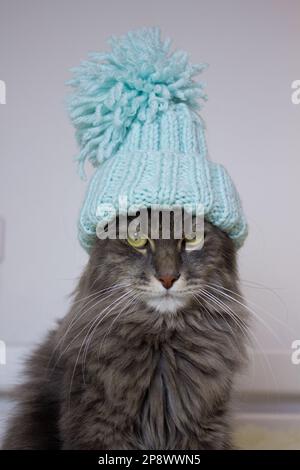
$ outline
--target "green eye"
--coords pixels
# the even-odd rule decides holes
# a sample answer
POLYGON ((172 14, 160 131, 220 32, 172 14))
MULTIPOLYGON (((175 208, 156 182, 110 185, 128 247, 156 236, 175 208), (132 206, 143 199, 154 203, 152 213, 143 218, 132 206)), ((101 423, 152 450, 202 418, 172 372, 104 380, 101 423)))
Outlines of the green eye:
POLYGON ((185 238, 185 249, 188 251, 196 250, 197 249, 201 249, 203 245, 204 241, 204 234, 196 234, 196 236, 194 238, 190 239, 185 238))
POLYGON ((127 240, 128 244, 133 247, 137 249, 141 249, 141 248, 145 247, 148 241, 147 238, 141 238, 143 237, 135 238, 128 237, 127 240))

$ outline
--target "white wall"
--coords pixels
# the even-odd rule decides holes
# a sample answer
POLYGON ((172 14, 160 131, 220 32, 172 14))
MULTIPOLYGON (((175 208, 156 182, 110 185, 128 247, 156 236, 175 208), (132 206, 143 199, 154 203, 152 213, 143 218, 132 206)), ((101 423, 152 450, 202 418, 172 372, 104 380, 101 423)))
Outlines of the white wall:
POLYGON ((208 143, 212 159, 225 165, 238 186, 250 224, 250 235, 240 254, 240 267, 244 290, 248 298, 260 307, 250 305, 266 326, 259 324, 254 329, 260 347, 256 346, 258 361, 246 387, 258 389, 278 383, 296 391, 300 389, 300 367, 290 365, 290 346, 292 341, 300 337, 300 317, 298 313, 299 283, 299 197, 300 141, 299 136, 300 106, 291 103, 291 82, 300 78, 299 48, 300 36, 300 0, 207 1, 191 0, 126 0, 26 1, 2 0, 0 15, 0 79, 5 81, 7 89, 7 104, 0 106, 1 133, 0 144, 0 216, 4 217, 6 225, 4 262, 0 265, 0 336, 8 345, 8 365, 0 368, 0 379, 5 385, 17 348, 38 342, 54 319, 66 313, 68 302, 67 295, 72 289, 87 258, 77 243, 75 222, 86 185, 79 180, 72 158, 76 153, 75 139, 65 111, 64 100, 66 93, 65 80, 70 77, 68 69, 86 58, 88 50, 104 50, 106 37, 141 26, 160 25, 164 35, 172 37, 174 45, 189 51, 194 62, 207 61, 211 66, 205 74, 209 99, 203 112, 208 128, 208 143), (271 360, 272 374, 261 357, 261 349, 271 360), (279 341, 267 329, 273 329, 279 341), (281 367, 276 367, 279 356, 281 367))

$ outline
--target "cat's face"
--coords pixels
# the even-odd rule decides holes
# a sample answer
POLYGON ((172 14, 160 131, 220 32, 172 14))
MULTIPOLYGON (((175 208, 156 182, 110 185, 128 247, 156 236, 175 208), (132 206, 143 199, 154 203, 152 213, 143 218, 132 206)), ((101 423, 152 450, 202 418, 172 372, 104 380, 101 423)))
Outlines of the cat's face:
POLYGON ((122 286, 138 299, 144 302, 150 308, 160 313, 175 312, 194 302, 199 303, 199 299, 206 299, 205 294, 209 286, 230 286, 235 275, 235 250, 233 242, 222 232, 206 221, 204 227, 203 239, 188 242, 183 235, 181 239, 170 238, 153 240, 149 238, 142 241, 137 241, 133 239, 98 240, 92 253, 92 258, 102 273, 102 278, 108 286, 122 286))

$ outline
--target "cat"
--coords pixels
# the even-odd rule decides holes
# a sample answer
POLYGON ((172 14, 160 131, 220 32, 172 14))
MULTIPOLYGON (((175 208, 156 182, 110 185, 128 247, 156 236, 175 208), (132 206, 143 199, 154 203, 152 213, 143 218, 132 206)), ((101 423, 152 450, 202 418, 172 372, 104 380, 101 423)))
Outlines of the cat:
POLYGON ((26 367, 27 379, 20 389, 16 411, 9 424, 3 444, 3 449, 88 449, 92 450, 135 449, 165 450, 180 449, 232 449, 230 405, 234 375, 246 361, 247 315, 242 305, 238 284, 236 249, 232 241, 224 232, 205 221, 203 246, 200 250, 189 247, 190 241, 171 239, 144 240, 139 247, 133 240, 108 239, 95 241, 87 266, 80 279, 70 311, 32 355, 26 367))

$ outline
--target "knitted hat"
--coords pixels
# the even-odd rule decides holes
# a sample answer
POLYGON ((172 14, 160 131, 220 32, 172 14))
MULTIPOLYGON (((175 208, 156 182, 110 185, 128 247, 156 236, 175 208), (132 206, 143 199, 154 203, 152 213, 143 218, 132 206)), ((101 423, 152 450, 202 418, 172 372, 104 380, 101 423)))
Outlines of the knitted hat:
POLYGON ((180 51, 170 52, 170 40, 161 41, 159 28, 151 28, 130 32, 123 37, 110 39, 111 52, 90 54, 90 59, 74 69, 74 78, 68 82, 75 89, 69 100, 69 110, 80 148, 78 159, 80 171, 84 175, 84 165, 87 159, 97 168, 90 182, 79 220, 79 241, 88 252, 95 240, 97 225, 107 223, 112 214, 108 211, 99 215, 98 206, 111 203, 118 213, 119 197, 126 197, 129 205, 148 207, 154 204, 159 205, 180 206, 202 204, 206 220, 223 230, 233 239, 239 248, 247 235, 247 225, 243 214, 239 197, 232 181, 223 166, 212 162, 208 159, 204 124, 197 112, 200 108, 198 100, 206 100, 202 83, 194 81, 193 77, 203 70, 206 66, 189 64, 187 53, 180 51))

